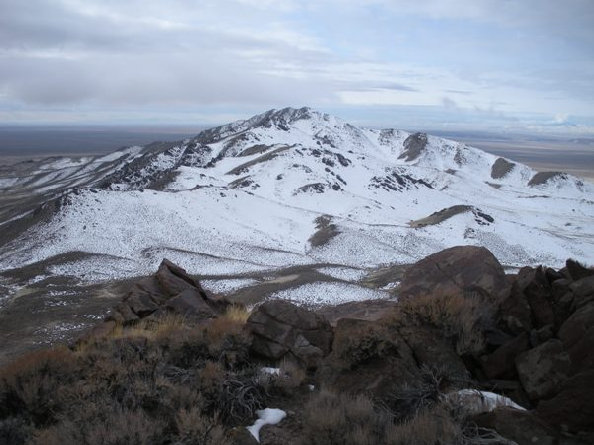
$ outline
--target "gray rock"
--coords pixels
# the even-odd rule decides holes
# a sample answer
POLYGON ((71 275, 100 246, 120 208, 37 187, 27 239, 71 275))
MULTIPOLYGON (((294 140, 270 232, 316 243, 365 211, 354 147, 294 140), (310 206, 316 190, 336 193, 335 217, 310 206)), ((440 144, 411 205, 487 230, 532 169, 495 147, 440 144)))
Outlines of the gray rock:
POLYGON ((328 321, 324 317, 285 301, 279 300, 267 301, 257 308, 250 316, 247 322, 247 327, 253 335, 252 350, 259 355, 274 360, 279 360, 289 354, 296 358, 307 367, 314 367, 318 364, 320 359, 329 353, 332 343, 333 331, 328 321))
POLYGON ((423 133, 415 133, 407 137, 403 144, 404 149, 402 153, 399 157, 399 159, 403 159, 406 161, 411 161, 417 159, 422 152, 425 148, 427 144, 427 134, 423 133))
POLYGON ((532 400, 536 400, 548 398, 555 395, 561 385, 570 375, 571 361, 569 355, 565 349, 563 343, 557 339, 550 339, 541 345, 526 352, 517 357, 516 362, 516 366, 520 380, 526 392, 532 400))

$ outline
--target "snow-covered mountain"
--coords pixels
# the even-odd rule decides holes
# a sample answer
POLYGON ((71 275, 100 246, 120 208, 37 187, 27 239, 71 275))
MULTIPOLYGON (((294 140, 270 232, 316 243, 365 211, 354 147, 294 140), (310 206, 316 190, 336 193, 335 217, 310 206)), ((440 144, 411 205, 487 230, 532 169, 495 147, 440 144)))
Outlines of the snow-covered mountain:
POLYGON ((510 266, 542 263, 559 267, 568 256, 594 264, 594 187, 563 173, 538 173, 528 167, 459 143, 421 133, 359 128, 330 115, 303 108, 270 111, 243 121, 207 130, 187 141, 126 148, 103 157, 57 158, 0 173, 0 186, 5 194, 2 202, 13 203, 0 213, 4 238, 0 253, 0 271, 44 263, 45 273, 76 276, 85 282, 151 273, 164 256, 194 273, 227 275, 304 264, 329 264, 354 270, 394 263, 409 263, 447 247, 463 244, 482 245, 490 249, 501 262, 510 266))

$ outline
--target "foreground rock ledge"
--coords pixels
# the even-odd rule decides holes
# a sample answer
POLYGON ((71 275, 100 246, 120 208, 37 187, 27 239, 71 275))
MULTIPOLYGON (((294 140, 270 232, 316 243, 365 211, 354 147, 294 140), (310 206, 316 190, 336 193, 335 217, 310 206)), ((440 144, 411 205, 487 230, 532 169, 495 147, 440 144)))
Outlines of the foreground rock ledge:
MULTIPOLYGON (((561 271, 543 267, 525 267, 516 275, 506 275, 496 258, 485 248, 465 246, 452 248, 427 257, 409 268, 398 291, 403 302, 372 320, 340 318, 334 329, 324 316, 281 300, 265 302, 254 310, 245 325, 254 362, 269 365, 288 359, 304 369, 317 385, 355 394, 368 394, 381 397, 404 386, 422 385, 427 369, 443 369, 452 381, 443 380, 444 388, 456 381, 466 381, 474 387, 504 394, 530 410, 520 415, 507 408, 476 418, 476 423, 492 429, 520 444, 529 443, 535 437, 543 443, 564 443, 563 435, 572 434, 570 443, 588 443, 594 435, 594 271, 570 259, 561 271), (473 348, 460 351, 460 333, 434 319, 414 312, 416 300, 430 306, 432 301, 463 305, 468 301, 474 309, 485 308, 467 322, 479 338, 473 348), (414 311, 403 315, 402 304, 414 311)), ((132 324, 143 318, 168 313, 182 314, 200 321, 220 316, 229 304, 225 299, 212 297, 182 269, 165 259, 154 276, 137 282, 103 325, 96 327, 95 336, 117 323, 132 324)), ((447 312, 453 308, 445 305, 438 310, 447 312)))

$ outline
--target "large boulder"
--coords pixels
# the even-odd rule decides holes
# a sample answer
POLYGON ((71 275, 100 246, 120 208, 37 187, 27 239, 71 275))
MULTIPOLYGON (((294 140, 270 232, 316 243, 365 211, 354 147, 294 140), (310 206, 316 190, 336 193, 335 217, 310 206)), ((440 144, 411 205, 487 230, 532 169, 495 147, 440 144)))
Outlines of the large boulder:
POLYGON ((323 357, 329 353, 332 344, 333 332, 330 323, 322 316, 283 300, 272 300, 264 303, 254 310, 247 321, 247 328, 253 335, 251 348, 256 354, 272 360, 279 360, 285 357, 296 359, 307 367, 315 367, 323 357))
POLYGON ((551 339, 546 342, 520 355, 516 360, 516 365, 520 380, 526 392, 532 400, 536 400, 548 398, 554 395, 559 389, 561 384, 567 379, 570 373, 571 363, 569 355, 565 349, 563 343, 557 339, 551 339))
POLYGON ((423 295, 442 296, 451 296, 464 295, 477 292, 499 298, 507 293, 507 283, 504 270, 493 254, 484 247, 468 246, 456 246, 428 256, 416 263, 407 270, 398 289, 398 293, 401 298, 409 298, 423 295))

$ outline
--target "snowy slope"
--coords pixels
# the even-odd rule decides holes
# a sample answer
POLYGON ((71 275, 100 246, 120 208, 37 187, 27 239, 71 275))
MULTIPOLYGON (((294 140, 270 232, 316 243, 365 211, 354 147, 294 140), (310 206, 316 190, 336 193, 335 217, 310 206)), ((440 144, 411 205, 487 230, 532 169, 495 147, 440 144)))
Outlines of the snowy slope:
POLYGON ((88 281, 150 273, 164 256, 176 261, 193 273, 229 274, 301 264, 327 263, 362 268, 391 263, 410 263, 438 250, 459 244, 486 245, 504 265, 544 264, 558 267, 568 256, 594 264, 594 188, 567 174, 542 178, 529 168, 447 139, 401 131, 358 128, 332 116, 304 108, 273 110, 253 118, 204 131, 189 141, 130 148, 102 158, 58 159, 41 166, 27 178, 0 178, 0 185, 9 191, 24 187, 34 190, 59 187, 68 191, 58 211, 48 220, 32 226, 1 249, 0 270, 19 268, 71 251, 100 254, 51 266, 50 273, 72 275, 88 281))

